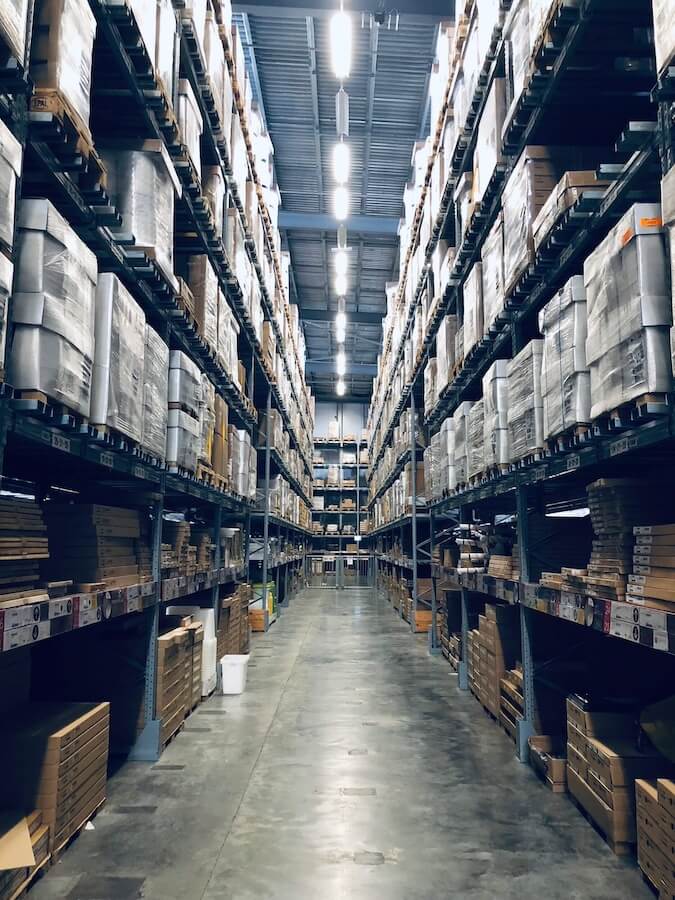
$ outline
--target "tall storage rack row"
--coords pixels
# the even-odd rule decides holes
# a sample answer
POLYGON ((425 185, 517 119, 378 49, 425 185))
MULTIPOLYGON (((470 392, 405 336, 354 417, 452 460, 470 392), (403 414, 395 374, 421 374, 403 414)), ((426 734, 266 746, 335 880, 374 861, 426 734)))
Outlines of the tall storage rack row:
MULTIPOLYGON (((1 263, 13 262, 15 278, 41 263, 23 240, 26 203, 39 203, 61 230, 66 247, 78 246, 92 263, 94 280, 114 277, 117 292, 156 337, 167 358, 164 386, 145 395, 149 383, 161 370, 140 371, 139 407, 161 406, 170 426, 186 415, 188 431, 194 428, 194 462, 177 457, 170 441, 154 452, 124 428, 111 387, 107 420, 95 421, 88 409, 68 402, 69 359, 55 362, 54 384, 63 375, 62 391, 11 382, 19 367, 13 355, 18 329, 26 323, 12 294, 12 275, 3 276, 3 349, 7 341, 7 374, 1 386, 0 421, 4 529, 18 527, 10 503, 20 503, 30 531, 49 509, 86 510, 92 533, 135 536, 139 527, 148 556, 137 564, 137 581, 121 567, 111 579, 62 574, 60 585, 15 592, 9 601, 0 597, 0 667, 11 698, 3 691, 2 706, 35 700, 110 700, 111 749, 141 760, 157 760, 168 737, 160 716, 158 640, 169 603, 212 611, 216 629, 230 618, 247 627, 249 602, 254 616, 257 602, 241 589, 249 580, 251 537, 260 521, 265 537, 263 567, 283 566, 280 587, 285 603, 301 585, 312 471, 313 400, 304 383, 304 358, 296 311, 288 303, 288 260, 281 254, 272 182, 265 188, 240 40, 223 4, 143 3, 69 0, 57 5, 41 1, 0 7, 0 36, 4 63, 0 71, 0 116, 3 127, 3 179, 8 180, 1 263), (117 151, 154 154, 169 179, 175 210, 153 206, 152 179, 146 171, 129 190, 145 191, 145 208, 121 203, 120 173, 110 169, 117 151), (269 489, 276 470, 295 499, 288 517, 274 525, 288 558, 271 560, 269 489), (204 416, 205 394, 171 397, 171 377, 185 378, 184 372, 219 396, 226 422, 204 416), (190 288, 189 259, 204 262, 217 288, 219 333, 212 332, 214 308, 199 277, 190 288), (281 418, 285 452, 274 454, 262 420, 273 411, 281 418), (160 74, 159 43, 149 37, 161 15, 170 61, 160 74), (157 235, 170 235, 168 245, 153 244, 135 231, 154 219, 157 235), (199 530, 207 568, 184 535, 199 530), (174 255, 186 264, 181 280, 165 262, 174 255), (44 67, 58 83, 43 87, 44 67), (183 368, 169 377, 169 357, 183 368), (87 110, 78 109, 78 91, 86 96, 87 110), (65 68, 59 64, 67 47, 71 55, 65 68), (68 82, 74 66, 82 78, 68 82), (207 22, 212 46, 204 46, 207 22), (180 537, 168 544, 167 529, 180 537), (49 67, 37 63, 47 53, 49 67), (85 669, 97 657, 95 672, 85 669), (18 161, 7 160, 13 147, 18 161)), ((21 539, 20 557, 47 559, 47 539, 21 539)), ((123 365, 126 323, 113 325, 113 367, 123 365)), ((4 540, 3 594, 14 576, 4 540)), ((72 378, 90 378, 100 359, 94 357, 72 378)), ((73 523, 73 541, 90 539, 73 523)), ((231 652, 248 644, 247 634, 226 650, 231 652)), ((58 544, 68 545, 68 518, 58 544)), ((56 288, 48 279, 44 296, 56 288)))
MULTIPOLYGON (((414 609, 420 603, 418 580, 429 578, 430 648, 449 657, 458 670, 460 689, 471 689, 486 707, 484 660, 494 659, 494 633, 509 619, 508 645, 515 668, 498 681, 495 716, 514 739, 519 759, 533 761, 538 738, 547 727, 565 732, 565 695, 570 692, 620 705, 629 696, 649 728, 648 702, 663 693, 673 670, 672 614, 675 586, 662 565, 670 544, 667 507, 675 449, 671 375, 674 74, 675 38, 667 3, 555 2, 528 6, 544 10, 540 33, 530 34, 529 54, 513 45, 524 3, 502 3, 460 125, 456 123, 449 150, 443 150, 458 79, 466 69, 474 16, 490 15, 489 4, 467 4, 459 15, 437 128, 409 220, 410 239, 401 281, 391 295, 384 349, 369 418, 379 584, 390 592, 392 580, 411 586, 414 609), (543 195, 527 196, 523 219, 508 231, 506 205, 524 153, 537 171, 546 149, 560 146, 578 156, 542 188, 535 177, 525 183, 543 195), (503 249, 521 257, 510 278, 496 276, 501 303, 494 307, 494 282, 485 280, 489 246, 501 216, 503 249), (493 114, 496 80, 503 78, 506 97, 486 181, 482 119, 493 114), (583 330, 546 330, 574 290, 586 290, 583 330), (548 411, 545 403, 557 362, 573 402, 548 411), (651 239, 656 255, 631 282, 630 246, 651 239), (638 308, 637 323, 627 324, 646 271, 654 276, 650 316, 638 308), (483 263, 484 321, 476 321, 476 265, 483 263), (635 337, 636 352, 614 345, 617 324, 635 337), (507 387, 508 403, 519 396, 532 421, 499 401, 507 387), (439 152, 447 166, 440 191, 433 178, 439 152), (398 499, 385 510, 380 500, 398 483, 398 499), (659 349, 647 347, 658 321, 659 349), (471 435, 472 417, 481 414, 477 437, 471 435), (479 199, 470 196, 471 180, 480 184, 479 199), (435 192, 437 206, 431 215, 427 205, 435 192), (574 349, 574 364, 561 352, 574 349), (513 70, 520 53, 526 64, 513 70), (400 446, 407 427, 408 449, 400 446)), ((584 754, 567 746, 570 789, 598 823, 619 852, 636 841, 634 784, 626 790, 633 821, 599 803, 580 773, 584 754)), ((644 871, 647 851, 638 847, 644 871)))

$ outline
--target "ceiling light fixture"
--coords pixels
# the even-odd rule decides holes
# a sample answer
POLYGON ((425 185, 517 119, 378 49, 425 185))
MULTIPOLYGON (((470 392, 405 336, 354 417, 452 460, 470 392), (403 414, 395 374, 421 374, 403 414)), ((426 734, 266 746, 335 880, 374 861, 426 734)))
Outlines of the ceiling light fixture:
POLYGON ((332 66, 335 75, 340 81, 349 77, 351 65, 352 41, 352 28, 350 16, 342 9, 332 16, 330 23, 330 43, 332 66))
POLYGON ((337 312, 335 319, 335 323, 336 329, 341 330, 346 330, 347 321, 346 312, 337 312))
POLYGON ((337 250, 334 254, 334 262, 336 274, 340 276, 346 276, 348 269, 348 258, 347 253, 343 250, 337 250))
POLYGON ((333 208, 335 218, 339 221, 345 221, 349 212, 349 193, 346 187, 340 186, 335 189, 333 199, 333 208))
POLYGON ((343 380, 339 379, 336 384, 336 392, 337 396, 344 396, 346 391, 346 386, 343 380))
POLYGON ((335 181, 341 185, 346 184, 349 178, 350 172, 350 167, 351 159, 350 148, 348 144, 341 142, 335 145, 333 151, 333 173, 335 181))
POLYGON ((341 328, 336 328, 335 339, 337 344, 344 344, 346 340, 346 330, 341 328))
POLYGON ((339 376, 344 376, 346 372, 346 357, 345 352, 342 350, 337 353, 336 358, 336 371, 339 376))
POLYGON ((347 294, 347 280, 346 275, 337 274, 335 280, 335 290, 337 295, 341 297, 347 294))

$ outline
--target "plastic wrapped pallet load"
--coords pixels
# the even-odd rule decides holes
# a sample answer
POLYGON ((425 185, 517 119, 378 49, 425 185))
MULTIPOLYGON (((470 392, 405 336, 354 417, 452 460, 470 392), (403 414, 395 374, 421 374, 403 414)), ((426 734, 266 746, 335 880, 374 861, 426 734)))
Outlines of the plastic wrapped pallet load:
POLYGON ((482 282, 482 268, 481 263, 477 262, 470 269, 463 286, 464 310, 463 328, 464 340, 463 356, 466 360, 470 353, 483 336, 483 305, 482 282))
POLYGON ((189 268, 188 283, 195 301, 195 316, 199 332, 211 349, 216 350, 218 342, 218 311, 219 289, 218 277, 207 255, 201 254, 189 257, 189 268))
POLYGON ((148 251, 172 286, 177 289, 173 268, 174 222, 174 198, 181 195, 181 185, 174 167, 163 142, 158 140, 148 140, 111 148, 106 148, 101 151, 108 175, 108 190, 114 203, 122 217, 124 230, 134 236, 137 247, 148 251))
POLYGON ((586 295, 582 276, 574 276, 539 313, 539 328, 544 337, 541 382, 542 389, 544 438, 548 439, 562 434, 575 426, 590 422, 591 393, 590 388, 590 374, 586 361, 587 316, 586 295))
POLYGON ((10 383, 18 390, 38 391, 85 417, 89 416, 92 369, 94 353, 94 314, 97 273, 96 258, 47 199, 23 200, 20 205, 12 303, 12 320, 14 331, 8 366, 10 383))
MULTIPOLYGON (((474 153, 474 203, 481 203, 498 164, 502 162, 502 132, 504 119, 506 111, 506 82, 504 78, 495 78, 492 83, 484 106, 478 126, 476 149, 474 153)), ((479 20, 483 13, 482 7, 479 13, 479 20)))
POLYGON ((541 384, 541 372, 543 349, 543 340, 533 340, 528 343, 518 355, 508 362, 508 423, 511 461, 516 462, 529 456, 543 449, 543 406, 541 384))
POLYGON ((210 466, 212 458, 215 426, 215 388, 207 375, 202 372, 201 377, 201 400, 199 410, 200 441, 198 457, 201 462, 210 466))
MULTIPOLYGON (((670 270, 670 280, 672 296, 672 309, 675 318, 675 168, 671 168, 661 181, 661 200, 663 225, 665 229, 669 248, 670 270)), ((673 353, 673 370, 675 373, 675 334, 671 334, 671 341, 673 353)))
POLYGON ((12 289, 13 273, 14 269, 12 264, 4 254, 0 253, 0 378, 4 381, 5 356, 6 350, 8 317, 9 299, 12 289))
POLYGON ((27 21, 30 4, 28 0, 4 0, 0 5, 0 36, 7 45, 10 51, 21 67, 25 66, 27 21))
POLYGON ((439 473, 441 492, 442 497, 446 491, 451 491, 455 489, 456 485, 455 462, 455 439, 454 422, 452 417, 447 417, 441 425, 440 434, 439 461, 439 473))
POLYGON ((455 341, 457 330, 457 317, 453 315, 446 315, 441 322, 436 337, 437 383, 437 392, 439 397, 449 383, 453 374, 455 362, 455 341))
POLYGON ((177 116, 183 143, 187 149, 189 158, 197 172, 197 176, 201 179, 201 164, 200 141, 203 130, 203 121, 195 95, 190 82, 186 79, 180 79, 178 83, 177 116))
MULTIPOLYGON (((160 81, 166 98, 170 100, 173 96, 174 80, 174 63, 175 43, 177 27, 176 16, 171 0, 157 0, 156 11, 157 18, 156 22, 155 75, 160 81)), ((148 0, 138 0, 144 5, 148 0)))
POLYGON ((473 404, 469 401, 464 401, 458 406, 453 415, 455 442, 455 462, 456 486, 461 487, 468 482, 468 419, 469 413, 473 404))
POLYGON ((11 254, 14 237, 16 202, 16 190, 17 180, 21 172, 22 162, 22 147, 4 122, 0 121, 0 245, 11 254))
POLYGON ((95 343, 91 395, 90 420, 92 424, 109 427, 140 444, 142 433, 144 359, 146 317, 141 308, 117 277, 112 272, 98 275, 95 304, 95 343))
POLYGON ((168 404, 169 348, 157 333, 146 323, 145 332, 142 424, 141 447, 158 460, 163 461, 166 455, 168 404))
POLYGON ((671 64, 675 55, 675 17, 673 13, 672 0, 652 0, 652 4, 654 24, 654 42, 655 46, 657 71, 661 73, 671 64))
POLYGON ((467 420, 467 473, 469 479, 474 479, 481 475, 485 469, 484 440, 484 401, 481 399, 472 404, 467 420))
POLYGON ((497 360, 490 367, 483 378, 484 428, 484 465, 486 469, 508 464, 510 460, 508 420, 508 360, 497 360))
POLYGON ((586 358, 590 370, 591 418, 595 418, 645 394, 669 392, 672 387, 670 333, 673 317, 667 270, 665 242, 660 205, 638 203, 628 210, 584 264, 584 277, 587 299, 587 325, 586 358))
POLYGON ((483 309, 483 330, 486 335, 504 309, 504 249, 502 216, 500 212, 485 240, 481 253, 481 266, 483 309))
POLYGON ((194 418, 198 420, 201 401, 201 373, 197 365, 182 351, 172 350, 169 356, 169 377, 168 400, 170 408, 183 409, 194 418))

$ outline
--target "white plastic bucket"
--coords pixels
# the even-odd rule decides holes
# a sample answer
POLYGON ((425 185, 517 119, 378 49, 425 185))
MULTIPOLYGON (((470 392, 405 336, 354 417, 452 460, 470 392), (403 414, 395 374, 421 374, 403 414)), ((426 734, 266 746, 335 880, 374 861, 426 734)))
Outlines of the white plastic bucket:
POLYGON ((220 662, 221 680, 221 692, 225 695, 242 694, 246 686, 247 666, 249 658, 249 654, 229 654, 221 658, 220 662))

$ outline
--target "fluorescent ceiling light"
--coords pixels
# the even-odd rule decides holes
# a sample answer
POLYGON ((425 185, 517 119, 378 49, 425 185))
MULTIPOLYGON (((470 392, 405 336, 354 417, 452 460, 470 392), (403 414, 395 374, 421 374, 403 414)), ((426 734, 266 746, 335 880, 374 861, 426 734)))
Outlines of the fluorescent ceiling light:
POLYGON ((347 320, 346 313, 342 312, 337 312, 335 320, 336 329, 341 330, 346 329, 347 320))
POLYGON ((335 145, 333 151, 333 174, 335 181, 339 184, 344 185, 348 181, 350 173, 350 149, 348 144, 340 142, 335 145))
POLYGON ((335 271, 338 276, 346 276, 348 268, 348 260, 347 253, 343 250, 337 250, 334 255, 334 259, 335 271))
POLYGON ((346 330, 343 328, 336 327, 335 339, 337 344, 344 344, 346 339, 346 330))
POLYGON ((352 27, 350 17, 343 9, 333 15, 330 22, 330 43, 332 66, 336 78, 343 80, 349 76, 351 65, 352 37, 352 27))
POLYGON ((343 221, 347 218, 349 210, 349 193, 346 187, 340 186, 334 190, 333 202, 334 216, 339 221, 343 221))
POLYGON ((336 275, 335 282, 335 290, 338 296, 344 296, 347 291, 347 279, 345 275, 336 275))
POLYGON ((346 389, 345 382, 340 378, 336 384, 336 394, 339 396, 344 396, 346 389))
POLYGON ((341 349, 336 356, 336 371, 339 376, 344 376, 346 372, 346 357, 345 353, 341 349))

